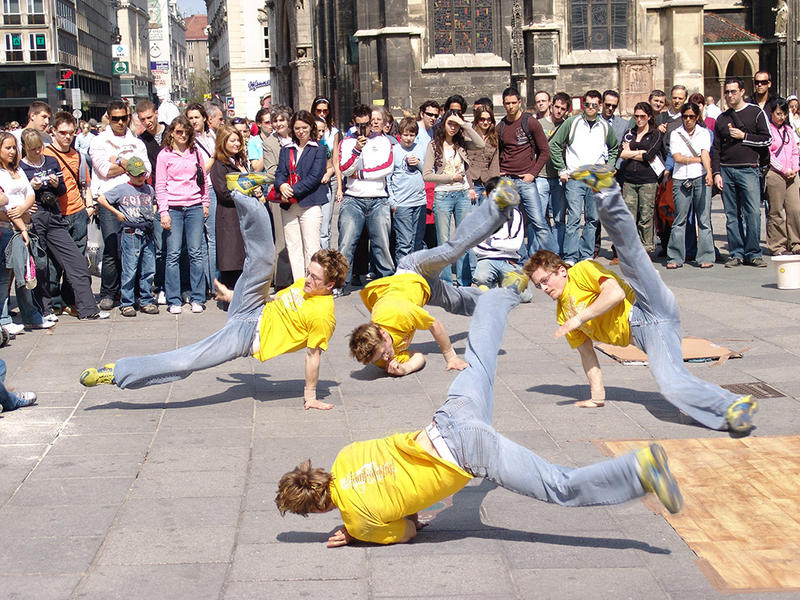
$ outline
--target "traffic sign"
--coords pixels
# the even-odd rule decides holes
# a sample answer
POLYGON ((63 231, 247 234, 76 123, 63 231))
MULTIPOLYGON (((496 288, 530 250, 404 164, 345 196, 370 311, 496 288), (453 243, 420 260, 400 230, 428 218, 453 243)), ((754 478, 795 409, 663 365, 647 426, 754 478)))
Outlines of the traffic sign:
POLYGON ((236 115, 236 113, 234 109, 228 109, 227 112, 229 118, 234 118, 236 115))
POLYGON ((226 108, 230 110, 235 108, 234 102, 234 98, 230 96, 226 96, 226 101, 225 99, 226 104, 226 108))
POLYGON ((115 44, 111 46, 112 52, 112 57, 116 58, 120 58, 128 56, 128 46, 120 44, 115 44))
POLYGON ((129 74, 129 61, 117 61, 113 63, 112 72, 117 75, 124 74, 129 74))
POLYGON ((72 114, 74 118, 79 119, 81 118, 83 113, 82 112, 81 110, 76 108, 76 109, 72 111, 72 114))

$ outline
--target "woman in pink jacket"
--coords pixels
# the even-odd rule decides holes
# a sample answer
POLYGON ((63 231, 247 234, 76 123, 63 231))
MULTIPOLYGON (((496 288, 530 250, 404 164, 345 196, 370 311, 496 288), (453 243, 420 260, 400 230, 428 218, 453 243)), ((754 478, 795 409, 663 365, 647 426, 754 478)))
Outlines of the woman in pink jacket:
POLYGON ((778 98, 773 104, 769 126, 772 137, 770 148, 770 169, 766 176, 766 187, 769 210, 766 230, 768 249, 772 255, 791 254, 800 254, 800 197, 798 185, 798 147, 792 127, 788 122, 789 110, 787 101, 778 98))
POLYGON ((184 243, 188 251, 191 292, 191 309, 194 314, 204 311, 206 295, 205 276, 206 251, 203 234, 204 220, 208 215, 210 183, 201 157, 194 143, 194 130, 187 118, 182 115, 175 118, 164 133, 162 143, 163 147, 158 156, 156 174, 156 196, 161 224, 167 235, 167 246, 165 280, 165 290, 169 313, 181 314, 181 286, 179 260, 184 243))

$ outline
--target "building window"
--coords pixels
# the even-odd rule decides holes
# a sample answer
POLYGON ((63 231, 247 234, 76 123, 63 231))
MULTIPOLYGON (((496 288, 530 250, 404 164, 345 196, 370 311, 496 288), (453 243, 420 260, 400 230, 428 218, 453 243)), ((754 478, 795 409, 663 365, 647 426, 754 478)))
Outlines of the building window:
POLYGON ((4 24, 9 25, 21 24, 20 4, 19 0, 3 0, 3 20, 4 24))
POLYGON ((570 35, 572 50, 598 50, 623 49, 627 47, 627 34, 628 0, 575 0, 571 2, 570 25, 570 35))
POLYGON ((44 0, 28 0, 27 4, 28 8, 28 24, 45 24, 44 4, 44 0))
POLYGON ((18 33, 8 33, 5 35, 6 45, 6 62, 23 62, 22 34, 18 33))
POLYGON ((493 0, 433 0, 434 50, 434 54, 459 54, 488 53, 493 51, 493 12, 492 8, 493 0))
POLYGON ((47 53, 46 35, 43 33, 34 33, 29 35, 30 49, 30 61, 44 61, 48 60, 47 53))
POLYGON ((269 60, 270 56, 270 48, 269 29, 266 25, 263 28, 264 51, 263 60, 269 60))

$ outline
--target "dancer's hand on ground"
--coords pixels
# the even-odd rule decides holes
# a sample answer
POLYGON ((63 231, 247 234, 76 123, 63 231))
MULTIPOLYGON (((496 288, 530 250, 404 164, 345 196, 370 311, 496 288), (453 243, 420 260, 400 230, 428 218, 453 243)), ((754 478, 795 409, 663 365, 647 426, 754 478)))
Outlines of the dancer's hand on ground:
POLYGON ((307 410, 311 409, 324 410, 329 410, 335 407, 333 404, 322 402, 316 398, 316 389, 304 389, 304 409, 307 410))
POLYGON ((214 296, 215 300, 230 303, 233 297, 233 291, 215 278, 213 281, 215 291, 214 296))
POLYGON ((554 333, 554 340, 565 335, 571 331, 578 329, 582 324, 580 320, 577 316, 573 316, 562 324, 554 333))
POLYGON ((350 542, 352 538, 343 525, 342 528, 337 530, 333 535, 328 538, 327 547, 330 548, 338 547, 346 545, 350 542))
POLYGON ((446 370, 454 370, 461 371, 467 368, 469 365, 466 361, 457 356, 447 361, 446 366, 446 370))
POLYGON ((395 357, 386 365, 386 371, 389 375, 398 377, 403 376, 407 374, 404 367, 399 362, 395 357))

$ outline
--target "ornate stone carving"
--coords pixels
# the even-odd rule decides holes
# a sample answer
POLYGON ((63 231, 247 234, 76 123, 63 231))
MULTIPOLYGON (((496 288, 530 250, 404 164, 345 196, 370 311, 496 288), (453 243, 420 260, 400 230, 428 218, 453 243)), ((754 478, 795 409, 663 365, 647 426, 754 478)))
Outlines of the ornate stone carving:
POLYGON ((620 103, 620 113, 631 114, 636 103, 648 100, 649 93, 653 86, 656 57, 648 57, 622 58, 618 58, 620 89, 621 96, 620 103))
POLYGON ((787 2, 784 0, 780 0, 777 7, 772 9, 775 13, 775 26, 774 31, 776 37, 786 37, 787 26, 789 15, 789 10, 787 2))
POLYGON ((514 0, 512 5, 511 22, 511 72, 512 78, 519 77, 525 77, 526 73, 525 64, 525 54, 523 32, 523 8, 521 0, 514 0))

